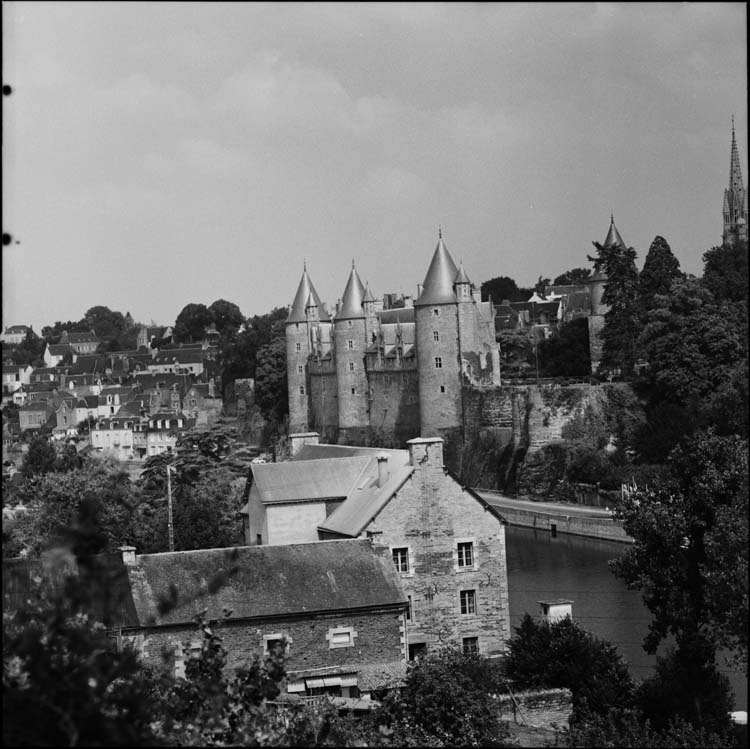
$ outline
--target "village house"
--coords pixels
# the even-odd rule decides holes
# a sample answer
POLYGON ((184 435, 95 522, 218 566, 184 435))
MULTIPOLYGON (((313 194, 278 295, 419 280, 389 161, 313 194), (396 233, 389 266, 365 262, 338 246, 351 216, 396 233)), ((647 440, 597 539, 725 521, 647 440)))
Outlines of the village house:
POLYGON ((77 355, 70 345, 63 343, 53 344, 47 343, 44 350, 43 359, 47 367, 57 367, 67 356, 72 363, 76 361, 77 355))
POLYGON ((7 396, 11 395, 23 385, 31 382, 31 374, 34 368, 29 365, 25 366, 17 365, 3 365, 2 370, 2 389, 3 399, 7 396))
POLYGON ((510 637, 504 519, 476 493, 461 484, 443 465, 443 440, 439 438, 410 439, 407 451, 317 444, 317 434, 290 435, 295 455, 289 462, 250 465, 248 501, 243 510, 247 545, 274 545, 346 538, 367 538, 390 554, 408 598, 407 626, 408 654, 411 659, 424 648, 449 643, 491 657, 502 654, 510 637))
POLYGON ((59 343, 69 345, 72 350, 77 354, 92 354, 96 352, 102 342, 96 335, 93 330, 86 332, 73 332, 63 331, 59 343))
POLYGON ((155 374, 169 373, 174 374, 189 374, 198 376, 204 372, 204 357, 201 349, 175 349, 171 348, 158 352, 147 365, 148 371, 155 374))
MULTIPOLYGON (((406 599, 389 555, 366 540, 348 540, 323 543, 204 550, 138 555, 133 547, 122 547, 121 555, 109 554, 93 558, 106 576, 95 601, 95 617, 106 624, 114 642, 134 642, 144 663, 163 668, 165 651, 177 675, 184 676, 185 660, 200 649, 200 636, 195 617, 201 610, 219 631, 228 654, 227 670, 248 663, 284 643, 287 660, 284 691, 300 695, 328 694, 349 699, 368 697, 373 689, 401 679, 405 672, 405 621, 406 599), (170 594, 171 585, 180 592, 176 605, 164 612, 159 603, 170 594)), ((9 560, 2 566, 5 610, 23 608, 37 577, 59 587, 65 574, 76 570, 76 562, 71 558, 54 563, 44 560, 9 560)))
POLYGON ((210 425, 216 422, 222 413, 223 400, 215 395, 215 384, 213 378, 207 383, 196 383, 188 389, 183 400, 183 412, 188 416, 196 420, 196 426, 210 425))
POLYGON ((102 418, 90 429, 89 438, 91 447, 99 452, 106 452, 121 460, 130 460, 136 457, 134 447, 134 426, 139 420, 127 417, 102 418))
POLYGON ((67 436, 75 436, 77 433, 77 423, 76 404, 77 398, 74 396, 66 397, 62 396, 55 411, 56 425, 53 431, 53 437, 60 438, 67 436))
POLYGON ((99 415, 99 399, 98 395, 84 395, 82 396, 77 396, 74 406, 74 413, 75 423, 79 424, 84 421, 97 419, 99 415))
POLYGON ((148 372, 143 373, 137 372, 134 376, 132 382, 137 393, 149 396, 149 409, 151 413, 166 410, 177 412, 183 410, 183 401, 188 389, 195 381, 192 375, 162 374, 156 374, 148 372))
POLYGON ((20 432, 24 432, 32 430, 39 430, 49 424, 50 428, 55 424, 54 411, 47 399, 41 399, 32 400, 24 405, 20 406, 18 411, 20 432))
POLYGON ((113 385, 105 386, 101 389, 98 399, 98 416, 101 418, 110 417, 116 415, 121 407, 133 397, 133 388, 129 386, 113 385))
POLYGON ((23 343, 28 333, 33 332, 31 326, 21 325, 15 325, 6 327, 0 336, 0 342, 13 345, 17 345, 23 343))
POLYGON ((141 326, 138 335, 136 344, 138 349, 145 348, 149 349, 154 340, 171 340, 173 335, 173 328, 170 326, 141 326))
POLYGON ((182 413, 164 412, 151 415, 148 420, 147 425, 142 423, 137 427, 141 432, 146 431, 146 457, 173 451, 176 446, 179 434, 193 427, 195 423, 193 419, 186 418, 182 413))

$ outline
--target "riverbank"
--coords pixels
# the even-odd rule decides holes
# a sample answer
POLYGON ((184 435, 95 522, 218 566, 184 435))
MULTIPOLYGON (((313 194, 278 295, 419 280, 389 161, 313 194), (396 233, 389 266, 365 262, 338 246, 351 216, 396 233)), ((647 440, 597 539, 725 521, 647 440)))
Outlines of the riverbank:
POLYGON ((560 503, 540 502, 511 498, 492 491, 477 489, 476 491, 491 505, 500 511, 509 524, 541 530, 546 530, 553 534, 564 533, 631 544, 634 540, 625 533, 622 522, 613 518, 609 510, 585 506, 560 503))

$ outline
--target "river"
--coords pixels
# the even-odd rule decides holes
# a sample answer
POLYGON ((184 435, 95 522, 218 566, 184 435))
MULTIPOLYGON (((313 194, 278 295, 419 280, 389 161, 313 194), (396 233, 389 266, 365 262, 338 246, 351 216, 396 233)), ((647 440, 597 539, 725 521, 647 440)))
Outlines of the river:
MULTIPOLYGON (((539 600, 572 599, 572 618, 597 637, 611 641, 627 659, 632 676, 641 679, 651 674, 656 658, 645 653, 641 643, 647 633, 651 615, 642 602, 640 592, 630 590, 609 571, 607 562, 623 553, 627 546, 621 543, 560 533, 554 539, 549 532, 515 526, 506 526, 509 595, 511 627, 514 632, 525 612, 539 619, 541 611, 539 600)), ((747 681, 744 673, 732 670, 721 664, 720 668, 729 678, 735 693, 735 710, 747 710, 747 681)))

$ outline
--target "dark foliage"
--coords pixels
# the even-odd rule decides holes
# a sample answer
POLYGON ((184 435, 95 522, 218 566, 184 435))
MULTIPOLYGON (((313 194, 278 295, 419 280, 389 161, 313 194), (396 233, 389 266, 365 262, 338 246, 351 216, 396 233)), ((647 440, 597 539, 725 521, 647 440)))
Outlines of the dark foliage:
POLYGON ((558 276, 553 280, 553 285, 578 285, 587 283, 591 278, 591 270, 588 268, 575 268, 569 270, 558 276))
POLYGON ((487 280, 481 284, 481 297, 483 301, 487 301, 491 297, 493 303, 497 305, 506 300, 512 302, 516 302, 527 301, 534 291, 534 288, 522 288, 518 287, 515 280, 509 277, 504 276, 500 276, 487 280))
POLYGON ((540 342, 538 346, 540 373, 543 377, 585 377, 589 375, 591 370, 589 347, 589 339, 588 322, 586 318, 579 318, 562 325, 558 335, 540 342))

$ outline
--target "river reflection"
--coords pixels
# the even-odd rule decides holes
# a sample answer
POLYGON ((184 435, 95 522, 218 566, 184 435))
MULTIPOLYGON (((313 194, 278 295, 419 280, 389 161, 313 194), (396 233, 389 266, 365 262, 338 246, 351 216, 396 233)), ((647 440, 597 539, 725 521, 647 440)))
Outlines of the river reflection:
MULTIPOLYGON (((627 660, 632 675, 640 679, 650 675, 656 658, 645 653, 642 642, 647 633, 651 615, 642 603, 640 592, 628 590, 609 570, 607 562, 621 555, 628 546, 620 543, 559 533, 554 539, 548 531, 506 525, 506 537, 511 626, 514 631, 526 611, 538 620, 540 616, 539 600, 569 599, 573 601, 572 610, 573 619, 596 636, 614 643, 627 660)), ((743 673, 726 670, 735 692, 737 710, 747 710, 747 682, 743 673)))

